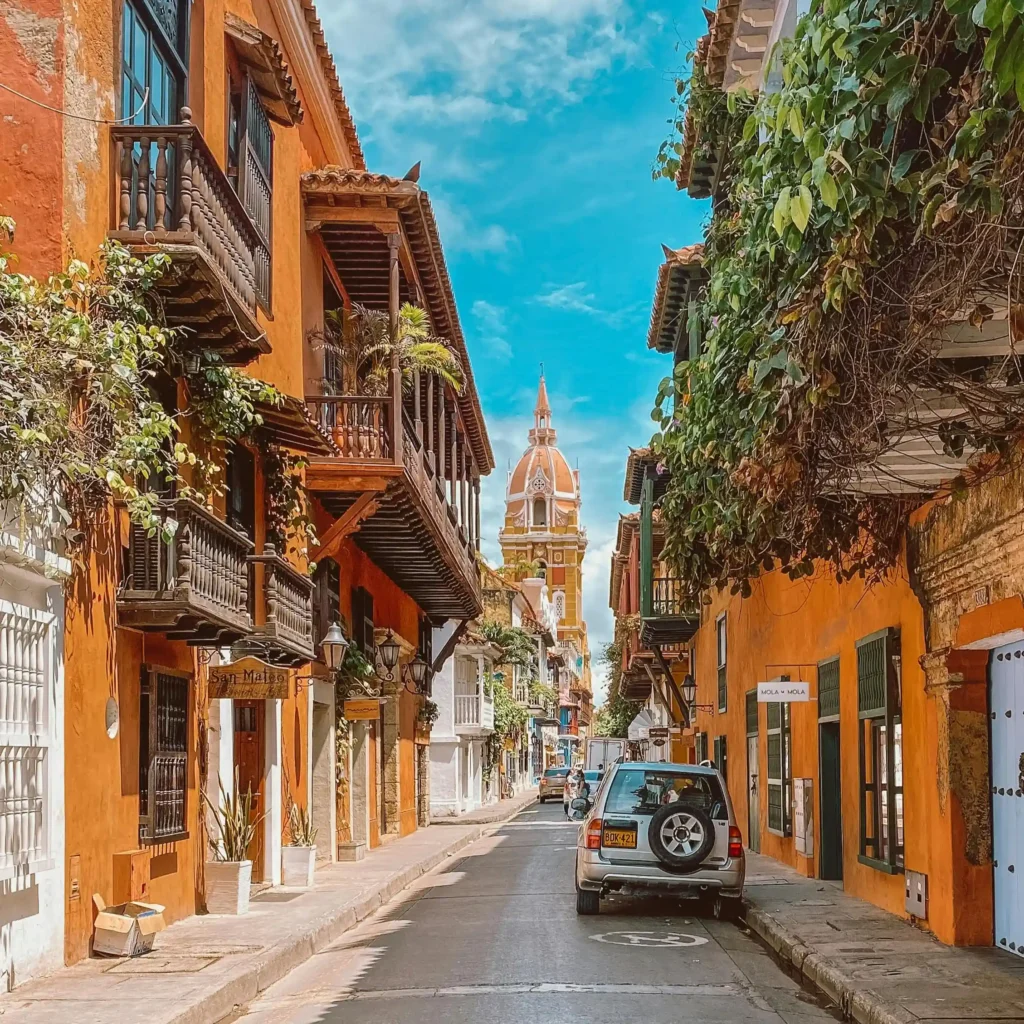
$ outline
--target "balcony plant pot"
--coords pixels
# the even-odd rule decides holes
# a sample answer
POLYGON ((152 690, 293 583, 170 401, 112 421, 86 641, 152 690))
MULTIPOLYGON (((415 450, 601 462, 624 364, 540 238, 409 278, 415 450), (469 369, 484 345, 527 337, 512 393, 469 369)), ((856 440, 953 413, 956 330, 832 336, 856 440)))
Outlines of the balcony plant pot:
POLYGON ((309 888, 313 887, 316 851, 316 846, 295 846, 282 846, 282 884, 287 887, 309 888))
POLYGON ((242 915, 248 913, 252 872, 252 860, 242 861, 207 861, 205 866, 206 872, 206 899, 207 909, 210 914, 242 915))

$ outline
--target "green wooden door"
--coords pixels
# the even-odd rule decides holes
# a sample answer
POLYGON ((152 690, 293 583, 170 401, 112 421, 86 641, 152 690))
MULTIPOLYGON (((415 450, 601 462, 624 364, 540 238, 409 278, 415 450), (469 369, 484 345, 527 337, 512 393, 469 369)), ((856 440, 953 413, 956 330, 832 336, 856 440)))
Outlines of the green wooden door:
POLYGON ((819 863, 819 874, 822 879, 843 880, 843 852, 840 743, 839 721, 821 722, 819 743, 820 757, 820 819, 821 841, 819 863))

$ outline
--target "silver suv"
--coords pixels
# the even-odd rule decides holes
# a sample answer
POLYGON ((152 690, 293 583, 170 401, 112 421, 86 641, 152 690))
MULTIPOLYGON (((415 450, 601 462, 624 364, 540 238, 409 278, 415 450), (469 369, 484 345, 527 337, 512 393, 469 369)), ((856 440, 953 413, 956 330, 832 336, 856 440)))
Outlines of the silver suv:
POLYGON ((577 914, 597 914, 602 894, 627 888, 707 897, 716 917, 730 917, 739 910, 745 874, 745 860, 742 839, 724 781, 715 767, 668 763, 628 762, 613 765, 593 801, 573 800, 572 810, 585 815, 579 830, 576 861, 577 914))

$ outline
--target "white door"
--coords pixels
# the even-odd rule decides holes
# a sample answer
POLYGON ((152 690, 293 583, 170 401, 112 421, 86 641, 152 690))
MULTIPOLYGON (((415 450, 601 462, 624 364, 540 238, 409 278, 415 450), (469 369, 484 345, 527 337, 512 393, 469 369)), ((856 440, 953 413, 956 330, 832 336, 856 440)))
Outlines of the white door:
POLYGON ((995 939, 997 947, 1024 956, 1024 817, 1024 643, 1016 643, 993 650, 991 665, 991 741, 995 923, 995 939))

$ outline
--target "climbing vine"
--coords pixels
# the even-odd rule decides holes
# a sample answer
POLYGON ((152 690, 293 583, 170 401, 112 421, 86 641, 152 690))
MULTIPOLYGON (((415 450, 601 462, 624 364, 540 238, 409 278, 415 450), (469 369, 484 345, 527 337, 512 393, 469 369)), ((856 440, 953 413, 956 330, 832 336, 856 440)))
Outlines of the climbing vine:
MULTIPOLYGON (((697 75, 687 91, 711 139, 727 134, 731 168, 708 229, 703 259, 710 278, 697 312, 704 347, 698 359, 679 364, 675 378, 662 381, 653 415, 661 428, 651 443, 672 477, 661 507, 669 528, 668 551, 694 588, 727 583, 744 592, 758 572, 781 565, 791 576, 809 575, 822 560, 841 578, 884 575, 900 551, 908 500, 861 491, 865 466, 909 433, 933 434, 946 453, 1003 452, 1019 430, 1022 414, 1021 371, 1011 345, 1024 335, 1019 259, 1024 138, 1019 107, 1024 95, 1024 2, 1012 0, 824 0, 776 52, 779 87, 756 98, 731 95, 715 106, 704 95, 711 87, 697 75), (992 321, 1002 304, 1011 355, 1000 361, 939 356, 951 329, 992 321)), ((660 161, 665 174, 673 170, 671 156, 660 161)))
MULTIPOLYGON (((257 401, 276 405, 284 399, 274 387, 223 363, 216 354, 203 353, 197 366, 186 355, 182 336, 162 324, 153 287, 171 264, 165 253, 138 259, 122 246, 111 242, 103 246, 93 267, 78 259, 44 281, 16 272, 14 255, 0 249, 0 498, 7 510, 33 526, 45 526, 55 514, 69 539, 86 537, 89 520, 112 498, 124 503, 131 519, 153 531, 173 532, 174 522, 158 515, 157 503, 169 490, 204 501, 224 487, 220 467, 226 444, 246 440, 263 447, 257 401), (175 379, 183 379, 188 400, 184 411, 178 409, 175 379)), ((270 506, 292 525, 301 525, 298 463, 273 449, 271 457, 285 466, 280 483, 269 473, 270 506)), ((12 242, 15 228, 10 218, 0 218, 0 240, 12 242)))

